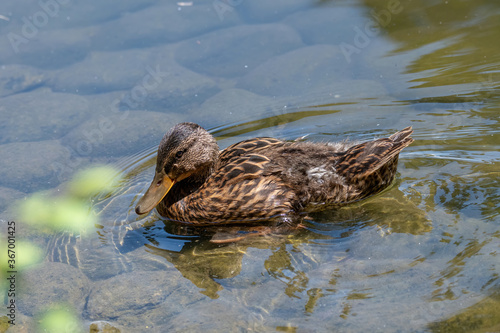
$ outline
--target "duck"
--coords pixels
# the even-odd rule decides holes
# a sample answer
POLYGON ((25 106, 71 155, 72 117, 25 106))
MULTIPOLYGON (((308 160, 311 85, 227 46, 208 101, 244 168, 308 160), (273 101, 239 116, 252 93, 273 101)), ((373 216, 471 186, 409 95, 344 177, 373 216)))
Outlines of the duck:
POLYGON ((213 135, 196 123, 183 122, 176 125, 166 133, 159 144, 155 173, 152 183, 137 203, 134 211, 139 215, 146 214, 155 208, 160 215, 169 220, 194 226, 225 225, 239 223, 253 223, 271 220, 291 223, 309 212, 350 204, 383 191, 392 183, 396 175, 399 153, 414 141, 410 136, 413 132, 412 127, 407 127, 387 137, 365 142, 327 142, 285 141, 270 137, 258 137, 240 141, 221 151, 213 135))

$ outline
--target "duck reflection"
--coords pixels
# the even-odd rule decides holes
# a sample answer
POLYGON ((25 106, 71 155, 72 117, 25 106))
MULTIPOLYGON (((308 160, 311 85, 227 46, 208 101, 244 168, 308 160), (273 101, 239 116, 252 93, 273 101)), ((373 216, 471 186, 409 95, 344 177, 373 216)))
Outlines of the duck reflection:
POLYGON ((452 316, 449 318, 429 324, 428 328, 430 332, 463 332, 467 331, 472 332, 496 332, 500 331, 500 286, 494 286, 488 296, 457 314, 452 316))
POLYGON ((279 247, 287 243, 287 239, 295 236, 300 238, 299 234, 306 230, 300 227, 270 226, 238 226, 211 228, 197 228, 171 223, 166 223, 164 229, 169 238, 183 237, 185 241, 180 251, 165 249, 160 246, 165 243, 160 238, 165 236, 159 233, 151 234, 147 237, 151 243, 145 245, 148 252, 163 257, 177 268, 184 277, 188 279, 201 289, 200 292, 212 298, 218 298, 217 293, 224 288, 216 280, 236 277, 240 274, 242 267, 242 260, 249 247, 262 249, 279 247))
POLYGON ((324 294, 330 292, 308 287, 307 269, 304 268, 304 262, 309 262, 308 267, 321 261, 322 251, 311 253, 303 250, 297 251, 297 247, 303 244, 314 244, 318 246, 326 246, 343 241, 343 248, 339 250, 338 261, 345 259, 349 246, 349 237, 358 230, 365 227, 376 226, 380 231, 381 236, 390 233, 406 233, 418 235, 432 230, 431 224, 425 213, 421 210, 398 189, 393 188, 387 196, 382 195, 361 203, 307 215, 300 225, 277 225, 206 227, 202 228, 165 221, 164 228, 144 227, 144 235, 149 242, 145 246, 148 252, 164 258, 178 269, 184 277, 188 279, 199 288, 201 293, 215 299, 223 288, 218 280, 234 278, 241 273, 243 259, 250 249, 270 250, 261 252, 268 256, 264 261, 264 268, 268 275, 286 284, 285 293, 291 297, 305 291, 312 296, 308 311, 312 311, 314 300, 324 294))

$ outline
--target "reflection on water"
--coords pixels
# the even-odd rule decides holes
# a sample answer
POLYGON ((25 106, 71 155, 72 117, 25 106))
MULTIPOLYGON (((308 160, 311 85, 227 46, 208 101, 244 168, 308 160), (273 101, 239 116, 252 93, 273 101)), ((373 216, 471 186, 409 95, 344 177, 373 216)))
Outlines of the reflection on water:
POLYGON ((489 296, 458 314, 446 320, 430 324, 429 329, 433 332, 496 332, 500 330, 500 320, 497 315, 500 311, 500 298, 498 289, 492 292, 489 296))
MULTIPOLYGON (((56 188, 61 178, 53 169, 60 164, 74 170, 94 161, 117 164, 125 176, 112 196, 94 197, 93 204, 102 217, 93 234, 83 236, 64 233, 48 238, 20 225, 19 234, 47 250, 48 270, 56 275, 73 267, 71 278, 34 275, 44 286, 56 283, 60 289, 77 281, 85 294, 75 296, 67 288, 65 301, 80 309, 84 321, 107 320, 127 331, 194 331, 202 325, 207 331, 331 331, 437 331, 499 331, 500 169, 499 91, 500 85, 500 8, 497 1, 374 1, 223 2, 227 11, 217 14, 212 3, 155 4, 144 0, 140 5, 123 3, 119 14, 113 6, 95 3, 100 15, 74 16, 82 5, 73 2, 37 32, 39 40, 30 38, 16 57, 7 42, 1 50, 0 92, 3 114, 0 153, 0 197, 7 202, 24 196, 28 190, 56 188), (317 141, 364 140, 385 136, 411 124, 416 141, 401 154, 396 182, 382 193, 356 204, 306 215, 300 226, 286 230, 259 226, 195 228, 161 220, 154 212, 145 218, 134 214, 134 205, 149 184, 155 164, 156 146, 165 130, 180 121, 197 121, 213 133, 221 148, 250 137, 263 136, 317 141), (138 95, 150 68, 160 70, 160 84, 138 95), (128 111, 111 106, 124 104, 123 96, 135 96, 128 111), (82 150, 90 142, 92 151, 82 150), (66 41, 75 47, 69 52, 66 41)), ((0 11, 0 32, 22 33, 22 20, 0 11)), ((9 11, 28 17, 41 10, 37 4, 25 5, 8 4, 9 11)), ((35 304, 50 303, 43 294, 32 294, 21 312, 35 304)), ((16 218, 2 202, 3 218, 16 218)))

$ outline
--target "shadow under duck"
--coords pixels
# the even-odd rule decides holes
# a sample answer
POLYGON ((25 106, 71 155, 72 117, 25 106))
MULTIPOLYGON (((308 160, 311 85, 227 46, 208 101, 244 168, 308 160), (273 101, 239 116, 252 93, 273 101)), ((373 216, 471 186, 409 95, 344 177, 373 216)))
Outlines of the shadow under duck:
POLYGON ((362 143, 338 142, 334 143, 289 142, 267 137, 254 138, 236 143, 221 151, 212 135, 199 125, 187 122, 178 124, 166 133, 159 145, 155 175, 150 186, 135 208, 136 214, 145 214, 156 207, 159 214, 169 219, 194 225, 203 225, 241 223, 279 218, 288 221, 297 217, 302 213, 335 205, 343 205, 362 199, 379 192, 388 187, 395 177, 399 153, 412 142, 412 128, 408 127, 388 137, 362 143))

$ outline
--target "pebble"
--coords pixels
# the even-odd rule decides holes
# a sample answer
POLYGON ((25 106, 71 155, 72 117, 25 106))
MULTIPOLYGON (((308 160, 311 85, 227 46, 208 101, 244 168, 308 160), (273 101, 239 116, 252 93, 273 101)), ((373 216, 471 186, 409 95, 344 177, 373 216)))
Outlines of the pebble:
POLYGON ((5 2, 2 6, 2 14, 9 17, 9 23, 13 25, 20 25, 24 24, 23 17, 28 18, 32 23, 34 14, 42 23, 43 14, 36 14, 40 12, 45 12, 49 18, 47 23, 38 29, 51 29, 51 30, 95 25, 105 21, 113 20, 117 18, 117 13, 132 12, 143 8, 154 3, 154 0, 141 0, 140 2, 133 0, 123 0, 118 3, 111 0, 88 0, 84 2, 79 2, 59 0, 51 1, 46 0, 41 2, 36 0, 20 0, 5 2), (96 7, 100 8, 96 12, 96 7))
POLYGON ((56 187, 60 181, 58 173, 58 166, 68 164, 70 156, 70 151, 61 145, 59 141, 55 140, 48 141, 26 142, 19 142, 0 145, 0 174, 2 174, 0 181, 0 185, 3 186, 15 188, 20 191, 27 192, 56 187))
POLYGON ((193 289, 190 282, 186 281, 175 268, 165 270, 155 271, 136 271, 119 275, 103 281, 96 282, 88 298, 87 307, 88 317, 92 320, 106 320, 118 318, 117 324, 127 327, 141 327, 161 325, 170 320, 171 316, 185 310, 186 306, 195 303, 205 297, 193 289))
MULTIPOLYGON (((122 107, 129 108, 135 107, 141 109, 164 112, 167 110, 178 112, 184 112, 195 106, 199 106, 205 100, 220 91, 218 84, 210 77, 195 72, 180 65, 175 59, 175 55, 178 45, 174 44, 150 49, 151 57, 148 72, 154 79, 154 81, 150 81, 152 88, 146 89, 147 95, 142 99, 139 91, 135 92, 133 87, 128 96, 128 100, 132 100, 132 107, 126 100, 122 103, 122 107), (140 97, 134 99, 134 93, 140 97)), ((144 76, 139 86, 144 86, 144 76)))
POLYGON ((294 28, 300 35, 305 43, 310 45, 319 44, 329 44, 338 45, 344 42, 352 44, 356 34, 355 27, 364 28, 365 24, 371 20, 365 17, 363 12, 363 7, 334 5, 325 4, 316 6, 310 9, 302 11, 298 11, 282 20, 282 23, 286 24, 294 28), (335 27, 335 32, 327 28, 328 27, 335 27))
POLYGON ((121 330, 111 323, 106 321, 95 321, 90 324, 90 333, 119 333, 122 331, 121 330))
POLYGON ((54 93, 47 88, 43 88, 28 92, 17 94, 3 98, 0 107, 0 143, 21 142, 57 139, 68 133, 71 129, 83 121, 88 115, 89 110, 87 100, 77 95, 60 93, 54 93))
POLYGON ((0 39, 0 63, 5 64, 24 64, 43 69, 56 69, 64 67, 83 60, 87 56, 90 46, 90 37, 95 29, 94 27, 85 28, 63 29, 52 30, 48 29, 38 29, 34 32, 29 34, 23 33, 22 27, 13 27, 4 31, 12 38, 4 38, 0 39))
POLYGON ((196 72, 218 77, 234 77, 243 75, 251 71, 260 64, 273 57, 303 46, 300 36, 289 26, 281 24, 264 24, 260 25, 242 25, 209 33, 181 43, 176 53, 175 58, 180 64, 196 72))
MULTIPOLYGON (((139 2, 128 0, 113 4, 108 0, 108 5, 93 0, 80 3, 63 1, 18 1, 11 3, 6 3, 2 10, 2 14, 6 14, 8 21, 0 20, 5 25, 1 31, 8 37, 0 40, 0 62, 6 64, 27 64, 42 68, 61 68, 82 60, 86 57, 90 49, 95 49, 104 44, 122 44, 110 29, 109 25, 114 26, 121 18, 130 16, 147 9, 164 14, 155 7, 147 7, 154 1, 148 0, 139 2), (107 38, 103 39, 100 44, 96 38, 105 34, 107 38), (99 22, 109 22, 100 25, 99 22), (98 5, 99 11, 94 10, 98 5), (34 21, 35 16, 39 21, 34 21)), ((130 26, 118 25, 114 31, 120 31, 124 34, 134 35, 128 30, 130 26)), ((140 24, 134 23, 134 32, 140 24)), ((173 26, 179 22, 172 22, 173 26)), ((202 25, 199 29, 206 29, 202 25)), ((157 20, 151 24, 157 24, 157 20)), ((174 5, 170 6, 178 8, 174 5)))
POLYGON ((87 297, 90 291, 90 283, 87 277, 78 269, 66 264, 60 263, 46 262, 24 271, 21 282, 23 292, 19 294, 19 297, 16 302, 20 311, 25 314, 33 316, 54 307, 65 304, 70 306, 78 313, 82 313, 85 306, 87 297))
POLYGON ((212 2, 202 3, 195 3, 190 6, 180 6, 171 1, 170 3, 163 4, 147 7, 141 10, 123 15, 117 19, 105 23, 100 26, 98 31, 92 38, 93 49, 104 50, 113 50, 153 46, 183 40, 209 31, 218 29, 239 23, 240 19, 237 14, 223 15, 223 19, 220 18, 215 6, 212 2))
POLYGON ((47 79, 43 71, 26 65, 5 65, 0 68, 0 97, 11 95, 34 89, 44 84, 47 79))
POLYGON ((312 5, 311 1, 303 0, 278 0, 272 1, 260 0, 246 1, 240 0, 230 2, 234 10, 241 14, 245 19, 251 22, 264 22, 277 21, 284 17, 301 9, 306 8, 312 5))
POLYGON ((92 52, 86 60, 54 73, 48 85, 55 91, 68 92, 82 94, 98 94, 116 91, 124 91, 121 100, 117 105, 122 109, 131 110, 148 109, 158 111, 164 111, 169 108, 186 108, 186 105, 199 104, 205 99, 219 91, 219 89, 213 80, 205 76, 193 72, 179 65, 174 59, 174 53, 176 46, 169 45, 155 48, 114 52, 92 52))
MULTIPOLYGON (((125 0, 117 2, 112 0, 89 0, 82 2, 68 1, 68 5, 61 6, 60 13, 60 17, 57 21, 57 26, 62 29, 70 27, 93 26, 98 26, 102 25, 106 22, 117 20, 121 17, 126 16, 141 10, 156 3, 156 0, 143 0, 139 1, 133 0, 125 0), (99 11, 95 9, 99 7, 99 11)), ((56 0, 57 1, 62 3, 64 1, 56 0)))
POLYGON ((16 332, 24 333, 33 332, 37 332, 37 323, 32 317, 25 315, 21 312, 17 312, 16 315, 15 326, 11 326, 9 322, 10 318, 4 315, 0 319, 0 332, 9 332, 7 333, 16 332), (11 328, 14 327, 14 329, 11 328))
POLYGON ((208 128, 240 122, 245 119, 259 119, 271 114, 268 107, 273 103, 272 99, 266 96, 261 96, 242 89, 226 89, 209 98, 198 108, 191 110, 191 120, 198 123, 208 128))
POLYGON ((52 77, 47 84, 55 91, 82 94, 88 94, 103 93, 118 90, 126 90, 130 89, 140 82, 143 77, 148 74, 147 68, 150 62, 150 52, 147 50, 138 50, 134 49, 120 52, 91 52, 86 59, 61 70, 53 72, 52 77))
POLYGON ((10 207, 15 201, 24 197, 25 193, 22 192, 12 188, 4 187, 0 186, 0 212, 2 212, 3 219, 4 217, 5 219, 4 211, 10 207))
POLYGON ((247 307, 239 302, 235 302, 230 304, 212 301, 212 304, 203 304, 191 306, 177 315, 172 317, 168 324, 162 327, 162 332, 192 332, 196 331, 203 326, 203 330, 209 332, 232 332, 245 330, 246 331, 254 331, 255 327, 257 332, 266 332, 275 331, 276 327, 268 327, 265 330, 260 324, 261 318, 251 313, 247 307))
POLYGON ((341 51, 338 46, 328 45, 317 45, 298 49, 270 59, 239 80, 237 87, 246 89, 257 94, 274 96, 279 95, 293 96, 302 95, 306 95, 315 88, 327 85, 332 82, 337 82, 351 78, 352 73, 350 67, 345 61, 341 51))
POLYGON ((145 111, 117 111, 104 114, 96 115, 76 128, 63 138, 63 144, 78 156, 82 157, 93 156, 100 156, 113 157, 133 154, 152 146, 157 146, 163 136, 167 130, 177 123, 184 120, 182 116, 177 114, 145 111))

